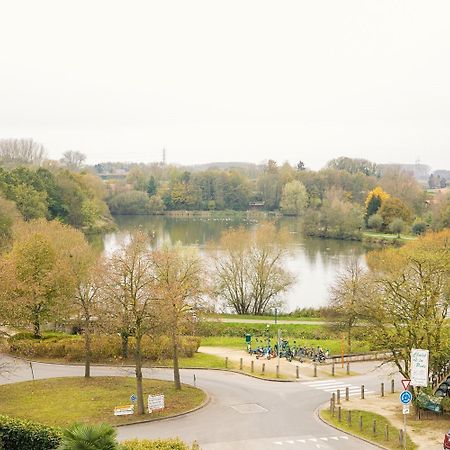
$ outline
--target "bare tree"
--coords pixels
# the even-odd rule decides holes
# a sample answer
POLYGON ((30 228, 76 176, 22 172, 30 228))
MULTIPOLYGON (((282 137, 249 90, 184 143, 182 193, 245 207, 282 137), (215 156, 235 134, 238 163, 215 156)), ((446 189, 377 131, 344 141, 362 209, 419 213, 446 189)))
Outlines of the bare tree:
POLYGON ((0 160, 3 164, 7 165, 22 164, 41 165, 46 157, 46 152, 43 145, 33 141, 32 139, 0 139, 0 160))
POLYGON ((339 328, 345 331, 347 338, 348 353, 351 353, 352 347, 352 331, 361 315, 362 304, 367 296, 368 285, 366 272, 356 256, 353 256, 344 269, 337 277, 331 288, 330 304, 337 316, 332 318, 333 322, 339 328))
POLYGON ((153 253, 153 257, 160 299, 160 312, 163 316, 164 327, 170 335, 172 340, 174 376, 175 389, 180 391, 181 387, 178 357, 180 336, 188 324, 195 316, 204 288, 204 275, 202 265, 198 254, 192 250, 177 246, 172 248, 166 247, 153 253))
POLYGON ((215 291, 217 297, 223 299, 239 314, 262 314, 277 303, 281 294, 287 291, 293 282, 292 276, 283 266, 284 259, 287 253, 287 243, 289 238, 286 232, 277 230, 273 224, 266 223, 261 225, 255 233, 242 229, 227 231, 222 237, 214 257, 214 265, 215 291))
POLYGON ((63 157, 60 160, 61 164, 62 164, 71 170, 79 170, 81 167, 86 158, 86 155, 80 152, 76 151, 67 151, 63 153, 63 157))
POLYGON ((144 414, 144 406, 142 380, 142 337, 153 330, 155 326, 156 306, 158 297, 153 261, 149 252, 150 243, 147 234, 137 231, 131 234, 129 243, 123 244, 121 248, 113 254, 107 268, 107 283, 118 287, 108 297, 109 304, 107 305, 112 318, 118 318, 120 326, 124 311, 128 312, 129 327, 133 329, 135 341, 134 355, 137 392, 137 414, 144 414))

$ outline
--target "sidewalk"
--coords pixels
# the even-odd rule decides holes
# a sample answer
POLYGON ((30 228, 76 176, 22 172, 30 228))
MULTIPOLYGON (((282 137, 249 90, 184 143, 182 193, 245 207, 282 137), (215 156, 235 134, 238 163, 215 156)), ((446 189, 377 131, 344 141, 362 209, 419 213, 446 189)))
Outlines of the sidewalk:
MULTIPOLYGON (((262 368, 262 364, 265 364, 265 372, 275 374, 278 363, 278 358, 273 358, 269 360, 265 358, 257 359, 255 355, 251 355, 244 350, 239 350, 220 347, 200 346, 198 352, 214 355, 224 359, 226 358, 235 365, 239 364, 242 357, 244 369, 249 372, 253 360, 255 374, 261 373, 262 368)), ((282 378, 296 379, 296 367, 299 366, 299 380, 312 380, 332 378, 332 364, 317 364, 317 377, 314 377, 314 364, 310 362, 305 362, 301 363, 296 360, 289 362, 284 358, 280 358, 279 363, 280 367, 279 372, 282 378)), ((350 375, 356 375, 365 374, 372 370, 380 362, 374 361, 365 361, 363 362, 352 362, 350 365, 350 375)), ((335 364, 335 374, 334 378, 348 376, 346 371, 347 367, 345 363, 343 368, 340 362, 335 364)))

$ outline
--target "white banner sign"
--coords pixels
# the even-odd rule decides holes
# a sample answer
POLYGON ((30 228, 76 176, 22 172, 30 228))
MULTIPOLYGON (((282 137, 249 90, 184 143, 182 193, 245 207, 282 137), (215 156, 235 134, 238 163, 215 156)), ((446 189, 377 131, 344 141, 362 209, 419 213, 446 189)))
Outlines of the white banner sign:
POLYGON ((165 403, 164 396, 163 394, 159 395, 153 395, 155 396, 149 395, 148 398, 148 408, 150 414, 153 410, 163 409, 165 407, 165 403))
POLYGON ((114 415, 118 416, 123 415, 129 415, 134 414, 134 405, 126 405, 124 406, 119 406, 114 408, 114 415))
POLYGON ((411 349, 411 386, 417 386, 428 387, 428 368, 429 354, 429 350, 419 349, 411 349))

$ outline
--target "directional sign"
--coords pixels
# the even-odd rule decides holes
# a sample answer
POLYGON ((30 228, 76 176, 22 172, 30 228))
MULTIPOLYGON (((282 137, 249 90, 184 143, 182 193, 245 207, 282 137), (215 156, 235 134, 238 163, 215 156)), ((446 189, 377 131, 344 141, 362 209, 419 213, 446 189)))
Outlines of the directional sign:
POLYGON ((413 386, 417 386, 428 387, 428 378, 429 350, 423 349, 411 349, 411 378, 413 386))
POLYGON ((411 380, 409 379, 405 379, 401 380, 401 381, 404 390, 408 390, 409 386, 410 386, 411 380))
POLYGON ((410 405, 403 405, 403 414, 406 415, 404 414, 409 414, 410 411, 409 406, 410 405))
POLYGON ((410 391, 406 391, 405 389, 400 395, 400 402, 405 405, 407 405, 412 399, 412 395, 410 391))
POLYGON ((134 402, 138 399, 137 398, 136 394, 132 394, 130 397, 130 401, 133 402, 134 402))

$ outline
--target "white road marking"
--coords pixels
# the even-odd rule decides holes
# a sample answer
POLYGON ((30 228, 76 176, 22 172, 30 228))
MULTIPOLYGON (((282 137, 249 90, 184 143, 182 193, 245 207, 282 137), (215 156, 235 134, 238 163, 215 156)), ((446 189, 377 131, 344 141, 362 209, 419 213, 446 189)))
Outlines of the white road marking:
MULTIPOLYGON (((347 387, 349 391, 349 396, 354 396, 359 395, 361 391, 361 387, 350 384, 337 381, 319 381, 317 382, 305 383, 306 385, 325 392, 332 393, 336 393, 337 389, 341 391, 341 397, 345 397, 345 391, 347 387)), ((371 390, 365 389, 365 394, 370 394, 375 392, 371 390)))
POLYGON ((337 436, 332 436, 330 437, 315 437, 300 439, 292 440, 278 441, 274 441, 273 444, 280 445, 290 444, 291 445, 296 443, 296 442, 304 444, 309 442, 316 443, 316 447, 318 446, 317 441, 322 441, 326 442, 330 440, 339 441, 340 439, 347 440, 350 438, 347 436, 343 436, 335 437, 337 436))

